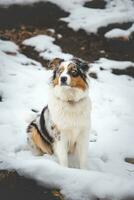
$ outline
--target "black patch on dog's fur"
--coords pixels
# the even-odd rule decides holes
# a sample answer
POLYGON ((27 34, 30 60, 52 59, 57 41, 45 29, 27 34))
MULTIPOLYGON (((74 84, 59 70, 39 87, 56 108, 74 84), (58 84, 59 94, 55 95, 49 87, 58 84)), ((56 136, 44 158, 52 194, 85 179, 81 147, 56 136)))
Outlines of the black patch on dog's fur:
POLYGON ((56 77, 57 69, 59 68, 56 68, 53 72, 52 80, 54 80, 56 77))
POLYGON ((50 144, 53 143, 53 139, 49 134, 46 128, 44 116, 45 111, 49 108, 48 107, 47 105, 42 111, 41 113, 40 120, 41 133, 42 137, 46 139, 50 144))
POLYGON ((89 68, 88 64, 82 60, 77 58, 73 58, 72 60, 76 65, 78 71, 79 77, 80 75, 82 79, 87 83, 86 79, 87 77, 86 72, 88 72, 89 68))
POLYGON ((27 132, 30 132, 31 128, 34 127, 40 135, 42 139, 46 144, 51 146, 51 144, 46 140, 47 139, 43 137, 37 125, 37 124, 34 123, 34 120, 28 127, 27 132))
POLYGON ((81 72, 82 71, 78 69, 78 72, 82 79, 87 83, 86 78, 86 74, 81 72))
POLYGON ((86 62, 82 60, 77 58, 73 58, 72 60, 76 65, 76 66, 82 70, 83 72, 87 72, 89 70, 89 66, 86 62))

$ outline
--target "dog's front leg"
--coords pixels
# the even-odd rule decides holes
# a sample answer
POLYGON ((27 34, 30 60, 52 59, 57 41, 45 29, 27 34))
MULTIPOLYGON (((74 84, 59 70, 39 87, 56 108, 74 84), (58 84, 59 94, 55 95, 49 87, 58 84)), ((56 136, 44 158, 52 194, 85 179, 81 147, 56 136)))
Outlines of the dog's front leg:
POLYGON ((88 150, 88 146, 89 138, 87 134, 85 134, 81 133, 77 142, 76 148, 78 156, 79 164, 81 169, 87 169, 87 160, 88 150))
POLYGON ((68 167, 68 156, 67 143, 67 139, 65 134, 61 134, 59 139, 55 142, 54 148, 54 152, 58 158, 60 164, 65 167, 68 167))

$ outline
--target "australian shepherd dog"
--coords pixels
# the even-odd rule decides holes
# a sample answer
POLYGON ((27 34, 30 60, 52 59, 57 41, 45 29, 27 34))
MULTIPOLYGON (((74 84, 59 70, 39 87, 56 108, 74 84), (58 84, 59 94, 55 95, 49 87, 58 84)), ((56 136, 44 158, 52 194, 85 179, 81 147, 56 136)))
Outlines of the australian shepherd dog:
POLYGON ((87 164, 87 156, 89 140, 90 124, 91 103, 89 96, 89 83, 88 79, 89 73, 89 65, 81 60, 75 58, 68 61, 63 60, 58 58, 56 58, 50 62, 50 66, 53 70, 53 74, 50 85, 50 92, 49 96, 48 105, 44 107, 41 113, 28 127, 28 142, 32 148, 35 153, 39 155, 44 154, 54 154, 57 156, 59 163, 63 166, 68 166, 68 154, 72 153, 78 156, 79 166, 81 168, 86 168, 87 164))

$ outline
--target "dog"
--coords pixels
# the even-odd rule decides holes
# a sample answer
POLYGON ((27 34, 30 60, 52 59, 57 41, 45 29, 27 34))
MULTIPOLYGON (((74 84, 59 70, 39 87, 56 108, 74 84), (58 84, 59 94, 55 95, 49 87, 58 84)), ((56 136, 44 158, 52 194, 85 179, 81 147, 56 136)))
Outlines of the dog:
POLYGON ((91 103, 89 96, 89 65, 83 61, 79 59, 74 58, 68 61, 64 61, 63 59, 56 58, 50 62, 50 68, 53 69, 53 73, 52 78, 50 84, 50 91, 48 105, 44 107, 40 115, 38 115, 36 119, 29 125, 27 130, 28 136, 28 142, 32 149, 32 151, 38 155, 45 154, 54 154, 58 157, 59 163, 63 166, 68 167, 68 153, 76 153, 78 157, 79 165, 80 169, 85 169, 87 166, 87 156, 89 140, 90 125, 91 103))

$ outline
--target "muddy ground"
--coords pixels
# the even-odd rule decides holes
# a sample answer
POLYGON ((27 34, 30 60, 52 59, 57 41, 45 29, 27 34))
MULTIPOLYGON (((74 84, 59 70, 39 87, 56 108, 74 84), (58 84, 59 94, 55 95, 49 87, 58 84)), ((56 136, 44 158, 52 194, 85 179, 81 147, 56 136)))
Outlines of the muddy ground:
POLYGON ((3 170, 1 171, 0 172, 0 199, 3 200, 43 200, 63 200, 63 198, 59 191, 57 190, 52 190, 42 187, 44 186, 39 185, 34 181, 28 178, 21 176, 16 172, 14 171, 9 171, 3 170))
MULTIPOLYGON (((36 3, 32 5, 22 5, 24 6, 13 5, 9 7, 0 7, 0 39, 7 40, 11 40, 17 43, 20 47, 20 51, 26 55, 42 63, 44 67, 47 67, 48 62, 47 60, 43 60, 33 48, 22 45, 22 41, 27 38, 40 34, 45 34, 50 35, 56 38, 56 43, 61 47, 64 52, 70 53, 77 57, 79 57, 89 62, 93 62, 101 57, 105 57, 111 59, 120 60, 124 60, 134 61, 134 35, 131 36, 130 40, 116 39, 110 40, 104 39, 104 34, 109 30, 116 27, 126 29, 130 27, 132 23, 118 24, 112 24, 106 27, 101 28, 96 35, 92 34, 88 34, 82 30, 75 32, 72 29, 68 28, 66 23, 60 21, 60 18, 68 16, 69 13, 65 12, 55 5, 50 3, 40 3, 36 3), (55 31, 54 33, 48 30, 53 28, 55 31), (63 37, 58 37, 60 33, 63 37)), ((35 181, 25 178, 21 176, 16 172, 10 172, 3 170, 5 171, 0 171, 0 200, 7 200, 11 199, 15 200, 19 200, 23 199, 28 200, 30 199, 35 200, 62 200, 63 198, 58 191, 48 189, 38 185, 35 181)), ((86 7, 98 8, 105 9, 105 1, 101 0, 93 0, 95 1, 85 3, 86 7)), ((130 66, 129 68, 123 70, 119 70, 117 65, 117 69, 113 69, 113 73, 120 75, 125 74, 134 77, 134 68, 130 66)), ((2 101, 2 96, 0 96, 0 101, 2 101)), ((98 78, 95 75, 94 78, 98 78)))

